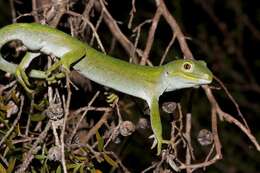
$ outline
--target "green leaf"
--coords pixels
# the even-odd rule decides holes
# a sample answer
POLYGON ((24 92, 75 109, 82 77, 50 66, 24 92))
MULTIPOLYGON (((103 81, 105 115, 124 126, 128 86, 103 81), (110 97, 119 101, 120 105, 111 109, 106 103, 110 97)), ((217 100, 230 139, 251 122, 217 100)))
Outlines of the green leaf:
POLYGON ((43 165, 41 171, 43 173, 49 173, 49 165, 47 164, 47 160, 46 158, 43 162, 43 165))
POLYGON ((7 173, 7 172, 3 165, 0 163, 0 173, 7 173))
POLYGON ((7 130, 11 127, 8 125, 8 121, 4 119, 0 116, 0 123, 2 123, 6 126, 6 130, 7 130))
POLYGON ((81 165, 80 163, 74 163, 72 164, 67 164, 67 169, 71 169, 76 170, 74 169, 78 170, 81 165))
POLYGON ((48 100, 47 99, 43 99, 39 104, 33 104, 33 108, 39 111, 44 111, 44 110, 46 106, 47 104, 48 106, 48 100))
POLYGON ((43 160, 47 158, 45 155, 35 155, 35 158, 39 160, 43 160))
POLYGON ((56 170, 56 173, 62 173, 61 167, 60 164, 56 170))
POLYGON ((76 164, 72 163, 74 164, 67 164, 67 169, 71 169, 76 167, 76 164))
POLYGON ((73 173, 77 173, 81 166, 81 164, 76 164, 76 166, 73 171, 73 173))
MULTIPOLYGON (((13 171, 15 166, 16 160, 16 158, 11 158, 9 161, 7 172, 8 173, 10 173, 15 172, 13 171)), ((0 170, 0 172, 1 172, 1 171, 0 170)))
POLYGON ((99 152, 103 151, 104 144, 104 140, 100 135, 98 131, 96 132, 96 136, 98 143, 98 151, 101 151, 99 152))
POLYGON ((84 166, 82 165, 81 164, 80 171, 78 172, 83 173, 84 173, 84 166))
POLYGON ((81 156, 74 156, 74 158, 80 161, 86 161, 87 159, 87 157, 83 156, 85 157, 81 156))
POLYGON ((32 121, 38 122, 43 120, 47 117, 46 116, 45 114, 34 114, 32 115, 31 116, 31 121, 32 121))
POLYGON ((103 152, 103 156, 107 163, 108 163, 113 167, 118 167, 118 163, 111 158, 111 157, 104 153, 103 152))
POLYGON ((94 168, 90 168, 90 173, 99 173, 96 171, 99 171, 94 168))
POLYGON ((35 169, 33 167, 31 171, 33 172, 31 173, 37 173, 35 169))

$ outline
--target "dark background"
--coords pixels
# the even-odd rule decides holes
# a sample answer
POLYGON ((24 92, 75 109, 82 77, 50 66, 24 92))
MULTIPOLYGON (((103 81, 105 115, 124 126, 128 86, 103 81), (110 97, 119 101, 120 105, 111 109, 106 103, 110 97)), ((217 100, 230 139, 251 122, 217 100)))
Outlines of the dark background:
MULTIPOLYGON (((260 118, 260 84, 259 70, 260 66, 259 46, 260 34, 259 28, 260 22, 260 9, 257 1, 229 0, 210 0, 206 1, 200 0, 170 0, 166 2, 169 10, 175 18, 180 26, 185 36, 190 37, 187 41, 192 52, 196 59, 202 59, 206 61, 209 67, 213 71, 214 75, 221 79, 239 105, 243 114, 256 138, 260 141, 260 130, 259 126, 260 118)), ((219 132, 222 145, 223 159, 208 167, 205 172, 220 172, 241 173, 245 172, 256 173, 260 171, 260 154, 256 150, 247 137, 235 126, 226 122, 219 122, 219 132)), ((201 129, 210 127, 210 112, 209 104, 202 90, 200 89, 194 92, 192 99, 193 121, 193 128, 192 132, 194 148, 198 147, 198 158, 206 149, 198 145, 196 138, 197 133, 201 129)), ((171 38, 171 30, 164 20, 160 20, 156 33, 153 47, 149 58, 155 65, 159 64, 162 54, 171 38)), ((130 37, 132 32, 127 26, 129 15, 131 8, 131 1, 127 0, 110 0, 107 7, 109 11, 115 19, 121 22, 120 27, 123 33, 130 37)), ((136 1, 136 12, 133 24, 135 26, 147 19, 152 18, 156 8, 154 1, 147 0, 145 1, 136 1)), ((213 92, 219 104, 223 110, 238 118, 235 107, 227 96, 223 90, 214 90, 213 92)), ((142 170, 150 164, 144 160, 148 159, 144 156, 137 162, 135 155, 125 154, 123 163, 131 170, 138 171, 142 170)), ((0 27, 12 23, 11 10, 9 2, 0 0, 0 27)), ((17 1, 16 6, 17 14, 31 13, 31 2, 17 1)), ((105 48, 109 49, 111 39, 111 35, 106 27, 101 26, 99 34, 102 38, 105 48)), ((165 61, 172 61, 176 56, 183 57, 176 40, 165 61)), ((127 57, 122 59, 127 60, 128 54, 123 51, 121 46, 117 45, 111 54, 117 57, 127 57)), ((143 28, 139 47, 143 49, 146 43, 149 25, 143 28)), ((83 1, 75 1, 74 10, 80 12, 82 8, 83 1)), ((20 18, 17 22, 32 22, 33 18, 29 16, 20 18)), ((184 96, 189 96, 185 90, 181 95, 184 96)), ((211 85, 218 86, 216 82, 211 85)), ((182 98, 183 102, 185 103, 185 98, 182 98)))

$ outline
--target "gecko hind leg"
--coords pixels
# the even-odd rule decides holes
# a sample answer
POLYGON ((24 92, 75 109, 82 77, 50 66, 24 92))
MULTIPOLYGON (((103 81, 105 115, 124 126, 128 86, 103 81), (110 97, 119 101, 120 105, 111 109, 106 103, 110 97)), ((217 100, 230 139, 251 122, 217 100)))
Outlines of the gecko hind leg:
POLYGON ((21 62, 20 63, 17 67, 15 71, 15 75, 18 81, 23 87, 27 92, 31 93, 34 91, 29 88, 30 86, 31 88, 31 85, 29 81, 29 79, 26 73, 25 72, 26 69, 29 65, 33 59, 40 55, 40 53, 38 53, 26 52, 25 56, 23 57, 21 62))

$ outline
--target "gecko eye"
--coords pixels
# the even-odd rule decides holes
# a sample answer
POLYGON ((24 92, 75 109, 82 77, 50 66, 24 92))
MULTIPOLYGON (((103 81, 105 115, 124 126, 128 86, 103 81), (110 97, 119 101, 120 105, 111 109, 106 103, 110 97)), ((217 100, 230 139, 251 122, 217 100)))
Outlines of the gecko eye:
POLYGON ((189 72, 191 72, 193 68, 192 64, 188 62, 185 62, 183 65, 183 70, 189 72))

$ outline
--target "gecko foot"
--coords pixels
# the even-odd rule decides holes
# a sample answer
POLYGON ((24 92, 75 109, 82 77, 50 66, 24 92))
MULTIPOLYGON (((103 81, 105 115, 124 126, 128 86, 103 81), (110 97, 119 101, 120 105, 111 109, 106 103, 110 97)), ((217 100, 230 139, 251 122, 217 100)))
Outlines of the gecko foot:
POLYGON ((31 85, 29 81, 29 79, 25 72, 25 70, 21 68, 17 67, 15 73, 15 75, 18 81, 28 93, 33 93, 33 90, 29 88, 31 85))
POLYGON ((149 139, 154 139, 153 143, 151 147, 151 149, 154 149, 156 146, 157 144, 157 155, 160 155, 161 153, 162 144, 171 144, 171 141, 169 140, 157 139, 155 135, 154 134, 150 136, 149 135, 149 139))

